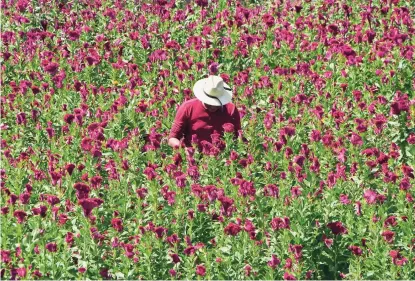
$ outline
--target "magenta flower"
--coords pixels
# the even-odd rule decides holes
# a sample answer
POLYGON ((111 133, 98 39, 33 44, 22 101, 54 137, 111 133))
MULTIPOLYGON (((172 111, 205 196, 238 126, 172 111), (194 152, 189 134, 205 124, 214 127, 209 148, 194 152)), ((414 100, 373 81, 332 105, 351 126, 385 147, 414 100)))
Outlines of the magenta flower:
POLYGON ((224 229, 225 234, 233 236, 239 235, 237 234, 241 231, 241 227, 238 225, 233 223, 229 223, 224 229))
POLYGON ((392 259, 393 263, 396 265, 401 266, 407 263, 408 261, 408 259, 402 256, 399 252, 400 251, 395 250, 391 250, 389 254, 392 259))
POLYGON ((19 224, 23 223, 27 215, 25 211, 21 210, 15 210, 13 214, 19 224))
POLYGON ((294 245, 290 244, 289 247, 289 252, 292 252, 293 253, 296 260, 298 263, 298 261, 302 256, 302 252, 303 246, 301 245, 294 245))
POLYGON ((393 231, 387 230, 385 231, 383 231, 381 235, 382 235, 385 241, 390 244, 394 242, 393 241, 395 233, 393 231))
POLYGON ((196 268, 196 274, 200 276, 205 276, 206 272, 206 269, 204 265, 200 264, 201 265, 197 265, 196 268))
POLYGON ((223 128, 225 132, 232 133, 236 132, 235 131, 234 126, 232 123, 226 123, 222 125, 223 128))
POLYGON ((367 203, 368 204, 374 204, 376 203, 376 199, 378 194, 376 191, 369 189, 365 191, 363 196, 367 203))
POLYGON ((275 269, 279 264, 280 266, 281 261, 277 258, 277 256, 273 254, 271 257, 271 259, 272 260, 268 261, 267 265, 271 267, 273 269, 275 269))
POLYGON ((287 272, 285 272, 283 276, 283 279, 286 280, 296 280, 295 276, 287 272))
POLYGON ((103 200, 98 198, 85 198, 87 199, 83 199, 79 200, 79 203, 83 209, 84 215, 87 217, 89 217, 93 209, 97 207, 103 203, 103 200))
POLYGON ((275 198, 279 198, 279 189, 277 185, 273 184, 269 184, 264 187, 264 196, 275 197, 275 198))
POLYGON ((275 218, 273 218, 270 223, 271 226, 274 231, 276 230, 283 229, 290 229, 290 221, 288 217, 281 218, 277 217, 275 218))
POLYGON ((78 199, 79 200, 88 198, 90 190, 89 186, 87 184, 80 182, 74 184, 74 188, 76 191, 76 195, 78 199))
POLYGON ((26 192, 22 192, 24 193, 20 194, 19 198, 21 203, 22 204, 24 205, 29 203, 30 199, 30 193, 26 192))
POLYGON ((45 246, 45 250, 46 249, 50 252, 57 252, 57 244, 53 242, 49 242, 51 243, 47 243, 45 246))
POLYGON ((42 217, 45 217, 46 215, 47 210, 48 210, 46 206, 42 205, 41 205, 37 208, 32 208, 32 211, 33 215, 38 215, 42 217))
POLYGON ((111 220, 111 224, 114 229, 119 232, 122 232, 123 228, 123 224, 121 219, 119 218, 114 218, 111 220))
POLYGON ((68 36, 69 40, 73 41, 77 41, 80 37, 80 31, 76 30, 73 30, 68 32, 68 36))
POLYGON ((351 202, 346 194, 341 194, 340 197, 340 202, 345 205, 350 204, 351 202))
POLYGON ((8 263, 11 261, 10 255, 10 251, 8 250, 0 250, 1 258, 1 260, 2 262, 7 264, 8 263))
POLYGON ((362 254, 362 249, 358 246, 357 246, 351 245, 353 246, 349 246, 348 248, 351 252, 352 251, 353 254, 357 256, 361 256, 362 254))
POLYGON ((59 64, 54 62, 50 62, 49 64, 47 61, 43 68, 45 72, 47 72, 51 74, 52 75, 56 74, 57 70, 58 70, 59 64))
POLYGON ((337 222, 331 222, 327 224, 327 227, 331 229, 332 233, 335 235, 343 234, 347 234, 348 232, 348 231, 344 225, 339 221, 335 221, 337 222))
POLYGON ((389 216, 384 222, 384 227, 394 226, 398 225, 397 224, 396 216, 389 216))
POLYGON ((173 253, 174 254, 170 254, 170 256, 172 259, 173 263, 177 264, 178 263, 181 261, 179 256, 177 254, 173 253))

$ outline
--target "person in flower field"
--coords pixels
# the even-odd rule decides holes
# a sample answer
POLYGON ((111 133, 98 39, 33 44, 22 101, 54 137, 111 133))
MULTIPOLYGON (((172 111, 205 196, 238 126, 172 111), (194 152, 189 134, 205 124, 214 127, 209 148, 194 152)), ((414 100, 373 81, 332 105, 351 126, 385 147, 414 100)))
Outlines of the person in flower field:
POLYGON ((220 76, 211 75, 208 77, 197 81, 193 88, 193 92, 196 98, 187 101, 180 105, 176 114, 169 136, 168 143, 171 147, 176 148, 180 147, 182 143, 187 147, 191 147, 193 142, 200 146, 205 141, 213 143, 212 137, 218 134, 222 136, 225 129, 228 133, 233 131, 236 138, 241 127, 240 115, 235 105, 231 103, 232 97, 232 92, 228 85, 223 80, 220 76))

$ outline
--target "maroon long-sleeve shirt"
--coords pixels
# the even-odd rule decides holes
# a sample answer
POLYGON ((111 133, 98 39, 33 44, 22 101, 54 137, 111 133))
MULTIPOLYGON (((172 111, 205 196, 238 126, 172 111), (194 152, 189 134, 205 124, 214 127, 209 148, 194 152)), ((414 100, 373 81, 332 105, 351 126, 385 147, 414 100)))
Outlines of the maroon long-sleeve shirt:
POLYGON ((234 125, 235 133, 236 137, 241 128, 241 124, 239 112, 233 103, 229 103, 223 106, 223 111, 220 109, 215 112, 210 112, 206 109, 201 101, 195 98, 185 102, 179 107, 169 135, 169 138, 183 139, 186 146, 191 146, 192 135, 196 133, 199 143, 204 140, 212 142, 211 134, 215 132, 223 135, 224 128, 221 126, 226 123, 230 123, 234 125))

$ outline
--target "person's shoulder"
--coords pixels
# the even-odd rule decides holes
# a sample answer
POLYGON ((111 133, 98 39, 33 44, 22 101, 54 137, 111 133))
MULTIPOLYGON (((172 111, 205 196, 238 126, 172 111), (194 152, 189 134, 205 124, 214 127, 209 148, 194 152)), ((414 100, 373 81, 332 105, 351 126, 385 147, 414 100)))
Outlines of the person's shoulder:
POLYGON ((191 107, 196 105, 197 103, 198 105, 199 100, 197 98, 193 98, 193 99, 188 100, 182 103, 182 106, 187 107, 191 107))
POLYGON ((234 103, 230 102, 226 104, 226 107, 231 114, 234 110, 237 110, 236 105, 234 103))
POLYGON ((192 112, 198 108, 199 104, 198 105, 199 100, 195 98, 193 99, 192 99, 185 101, 180 105, 179 110, 185 114, 187 116, 192 115, 192 112))

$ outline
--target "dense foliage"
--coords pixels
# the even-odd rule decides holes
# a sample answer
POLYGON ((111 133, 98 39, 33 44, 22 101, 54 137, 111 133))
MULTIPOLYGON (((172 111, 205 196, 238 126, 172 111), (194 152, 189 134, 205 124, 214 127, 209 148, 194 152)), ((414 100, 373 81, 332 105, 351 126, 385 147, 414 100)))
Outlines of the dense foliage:
POLYGON ((415 143, 414 8, 410 1, 396 0, 366 1, 238 1, 234 0, 158 1, 54 1, 2 0, 1 63, 1 277, 8 279, 275 279, 415 279, 415 244, 414 189, 415 143), (209 74, 220 75, 233 89, 235 103, 242 117, 242 129, 236 142, 228 133, 199 150, 181 148, 175 151, 167 145, 167 137, 178 106, 193 97, 192 88, 195 82, 209 74))

